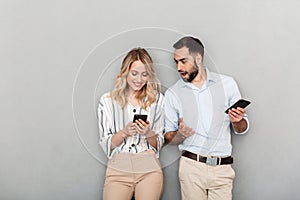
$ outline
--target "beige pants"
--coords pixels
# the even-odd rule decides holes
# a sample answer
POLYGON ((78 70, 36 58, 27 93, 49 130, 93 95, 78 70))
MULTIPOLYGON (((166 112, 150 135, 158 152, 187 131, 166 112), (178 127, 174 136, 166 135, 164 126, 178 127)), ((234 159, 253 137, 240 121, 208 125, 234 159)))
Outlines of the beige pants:
POLYGON ((235 176, 235 173, 231 165, 224 165, 210 166, 205 163, 199 162, 193 160, 182 156, 180 160, 179 169, 179 177, 181 189, 182 200, 232 200, 232 190, 233 180, 235 176))
POLYGON ((103 197, 104 200, 130 200, 134 192, 136 200, 159 200, 161 196, 163 188, 163 174, 160 165, 159 161, 156 157, 154 151, 148 151, 136 154, 128 153, 124 153, 116 154, 110 161, 109 159, 104 186, 103 197))

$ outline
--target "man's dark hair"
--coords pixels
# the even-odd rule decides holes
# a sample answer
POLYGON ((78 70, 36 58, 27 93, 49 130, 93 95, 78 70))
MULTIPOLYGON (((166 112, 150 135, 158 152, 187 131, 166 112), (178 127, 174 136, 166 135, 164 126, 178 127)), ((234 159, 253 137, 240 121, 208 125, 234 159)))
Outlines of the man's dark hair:
POLYGON ((192 36, 187 36, 180 39, 180 40, 176 42, 173 46, 175 49, 179 49, 183 47, 187 47, 189 49, 189 53, 199 53, 202 57, 203 59, 204 51, 204 46, 201 41, 197 38, 191 37, 192 36))

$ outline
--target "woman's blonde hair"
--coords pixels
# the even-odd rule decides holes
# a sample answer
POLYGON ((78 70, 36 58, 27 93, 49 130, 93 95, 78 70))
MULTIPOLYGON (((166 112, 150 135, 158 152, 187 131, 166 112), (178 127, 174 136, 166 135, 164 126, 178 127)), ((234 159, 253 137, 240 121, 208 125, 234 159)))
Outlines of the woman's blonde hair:
POLYGON ((135 48, 128 52, 123 61, 120 72, 117 77, 114 88, 110 96, 120 104, 122 108, 126 106, 128 102, 126 98, 125 93, 127 86, 127 77, 131 68, 132 63, 136 61, 141 61, 145 66, 146 70, 148 74, 148 82, 137 92, 136 97, 138 99, 139 103, 144 110, 149 106, 156 101, 156 97, 160 90, 160 84, 157 78, 154 68, 152 59, 149 54, 145 49, 141 48, 135 48))

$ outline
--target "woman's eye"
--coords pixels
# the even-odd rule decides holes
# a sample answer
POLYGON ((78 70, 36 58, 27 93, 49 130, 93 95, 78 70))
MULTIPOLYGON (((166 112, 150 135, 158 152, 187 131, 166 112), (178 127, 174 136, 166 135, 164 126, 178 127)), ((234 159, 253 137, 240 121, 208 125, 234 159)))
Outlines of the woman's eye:
POLYGON ((143 73, 142 76, 147 77, 148 75, 148 73, 143 73))
POLYGON ((135 72, 130 73, 134 76, 136 76, 138 74, 135 72))

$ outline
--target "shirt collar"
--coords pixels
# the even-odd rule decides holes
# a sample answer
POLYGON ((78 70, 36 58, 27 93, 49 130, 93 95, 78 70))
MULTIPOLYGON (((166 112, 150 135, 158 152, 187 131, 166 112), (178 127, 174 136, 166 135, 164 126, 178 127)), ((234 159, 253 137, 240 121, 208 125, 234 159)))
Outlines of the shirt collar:
MULTIPOLYGON (((204 68, 206 72, 206 77, 205 84, 207 84, 207 86, 210 86, 215 83, 220 79, 220 76, 217 74, 213 72, 210 72, 208 68, 206 67, 204 67, 204 68)), ((195 87, 192 83, 183 81, 182 77, 179 81, 179 86, 182 87, 188 87, 193 88, 195 87)))

